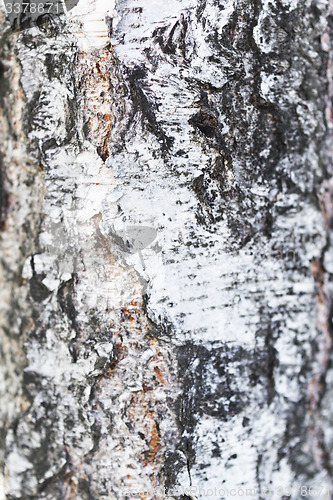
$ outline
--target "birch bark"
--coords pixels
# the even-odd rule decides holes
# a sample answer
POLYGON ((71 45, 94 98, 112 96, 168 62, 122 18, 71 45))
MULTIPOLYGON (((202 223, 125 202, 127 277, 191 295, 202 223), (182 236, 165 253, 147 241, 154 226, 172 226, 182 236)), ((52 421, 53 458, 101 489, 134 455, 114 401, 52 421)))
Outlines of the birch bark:
POLYGON ((108 2, 81 0, 75 6, 67 4, 66 13, 6 19, 4 5, 1 16, 1 209, 1 367, 1 460, 0 499, 100 499, 227 498, 231 496, 299 499, 332 495, 333 398, 332 341, 332 229, 333 219, 332 135, 332 6, 329 0, 166 0, 121 0, 108 2))

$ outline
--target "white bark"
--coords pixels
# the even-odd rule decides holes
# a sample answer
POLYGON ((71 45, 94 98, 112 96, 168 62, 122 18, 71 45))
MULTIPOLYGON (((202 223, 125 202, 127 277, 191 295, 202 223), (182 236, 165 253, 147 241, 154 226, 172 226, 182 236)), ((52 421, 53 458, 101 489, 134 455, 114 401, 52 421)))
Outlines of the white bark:
POLYGON ((1 348, 3 371, 1 382, 3 499, 122 499, 141 491, 143 498, 223 498, 249 490, 253 498, 303 498, 323 487, 322 495, 332 489, 332 373, 331 278, 333 273, 331 235, 332 215, 331 131, 332 63, 329 1, 167 0, 118 0, 118 4, 81 1, 65 15, 25 20, 17 33, 2 16, 3 89, 1 93, 3 152, 3 222, 1 260, 2 283, 1 348), (259 491, 270 487, 272 496, 259 491))

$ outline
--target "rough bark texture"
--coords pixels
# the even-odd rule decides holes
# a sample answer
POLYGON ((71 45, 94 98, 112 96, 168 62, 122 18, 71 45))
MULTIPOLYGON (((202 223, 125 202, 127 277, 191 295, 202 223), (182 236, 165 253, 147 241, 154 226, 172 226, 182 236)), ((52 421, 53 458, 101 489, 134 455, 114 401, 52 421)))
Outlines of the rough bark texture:
POLYGON ((65 15, 15 19, 11 23, 2 15, 0 90, 2 154, 0 158, 1 290, 0 373, 1 456, 0 499, 71 499, 182 498, 224 498, 248 489, 250 498, 308 498, 332 495, 333 465, 330 453, 333 448, 332 289, 333 259, 332 96, 332 6, 329 0, 163 0, 118 0, 117 5, 81 1, 65 15), (105 19, 103 34, 96 36, 91 18, 105 19))

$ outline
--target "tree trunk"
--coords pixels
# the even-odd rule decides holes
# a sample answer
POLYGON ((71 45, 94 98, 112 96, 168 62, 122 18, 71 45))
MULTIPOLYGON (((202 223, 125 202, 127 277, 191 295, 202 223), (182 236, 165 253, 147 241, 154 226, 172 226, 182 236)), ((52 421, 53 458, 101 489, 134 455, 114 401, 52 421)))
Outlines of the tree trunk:
POLYGON ((332 155, 332 1, 306 0, 124 0, 89 3, 82 0, 76 5, 66 2, 66 13, 37 14, 1 14, 1 168, 0 172, 1 234, 0 270, 1 274, 1 368, 0 499, 102 499, 225 498, 239 496, 255 498, 332 498, 333 446, 332 291, 333 258, 332 253, 333 196, 332 155))

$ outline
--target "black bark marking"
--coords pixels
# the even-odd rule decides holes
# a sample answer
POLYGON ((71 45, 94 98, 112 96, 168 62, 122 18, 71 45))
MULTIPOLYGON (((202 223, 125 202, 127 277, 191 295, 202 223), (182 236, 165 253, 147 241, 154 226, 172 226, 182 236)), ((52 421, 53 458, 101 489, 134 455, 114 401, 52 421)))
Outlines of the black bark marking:
POLYGON ((145 122, 148 130, 156 136, 160 143, 162 152, 167 154, 173 143, 173 139, 167 136, 157 121, 155 113, 155 105, 149 99, 144 89, 144 80, 147 75, 147 69, 143 66, 137 66, 133 69, 127 68, 127 76, 133 108, 132 116, 128 124, 128 128, 134 117, 138 113, 140 113, 144 124, 145 122))

